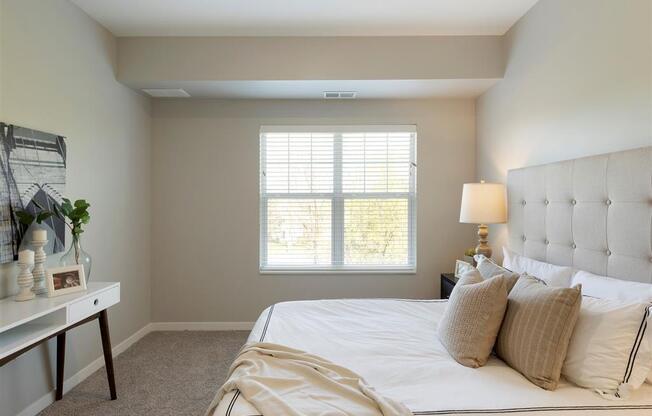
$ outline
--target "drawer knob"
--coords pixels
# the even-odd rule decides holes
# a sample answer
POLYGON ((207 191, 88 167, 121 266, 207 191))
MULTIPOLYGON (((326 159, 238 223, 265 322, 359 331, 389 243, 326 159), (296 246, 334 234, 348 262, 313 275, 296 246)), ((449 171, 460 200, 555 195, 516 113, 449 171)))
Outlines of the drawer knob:
POLYGON ((97 306, 99 302, 99 299, 95 299, 93 303, 96 307, 97 306))

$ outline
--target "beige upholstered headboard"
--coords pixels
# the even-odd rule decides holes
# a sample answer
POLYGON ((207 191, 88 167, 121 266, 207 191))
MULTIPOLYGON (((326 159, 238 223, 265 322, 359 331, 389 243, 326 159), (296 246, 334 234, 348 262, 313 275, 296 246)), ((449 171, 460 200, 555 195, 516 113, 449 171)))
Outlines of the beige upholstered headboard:
POLYGON ((509 206, 508 232, 510 249, 525 256, 554 264, 570 266, 597 274, 628 280, 652 283, 652 147, 637 149, 518 169, 509 170, 507 182, 509 206))

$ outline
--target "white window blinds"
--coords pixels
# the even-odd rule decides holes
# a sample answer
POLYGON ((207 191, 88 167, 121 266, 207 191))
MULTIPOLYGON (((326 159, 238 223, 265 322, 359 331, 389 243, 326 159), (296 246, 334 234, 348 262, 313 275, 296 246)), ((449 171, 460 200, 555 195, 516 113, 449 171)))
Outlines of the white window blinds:
POLYGON ((262 271, 334 271, 413 271, 416 267, 416 126, 271 126, 261 128, 260 141, 260 267, 262 271))

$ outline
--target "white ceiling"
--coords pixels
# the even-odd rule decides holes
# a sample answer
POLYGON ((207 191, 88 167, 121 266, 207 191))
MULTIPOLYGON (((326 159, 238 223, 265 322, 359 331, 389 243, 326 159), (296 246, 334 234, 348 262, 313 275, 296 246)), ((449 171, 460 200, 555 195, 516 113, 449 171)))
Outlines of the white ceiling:
POLYGON ((181 81, 150 83, 144 88, 181 88, 194 98, 278 99, 323 99, 323 91, 357 91, 357 99, 416 98, 445 97, 475 97, 483 93, 498 81, 497 79, 440 80, 379 80, 291 81, 181 81))
POLYGON ((117 36, 368 36, 485 35, 502 35, 535 4, 538 0, 71 0, 117 36))

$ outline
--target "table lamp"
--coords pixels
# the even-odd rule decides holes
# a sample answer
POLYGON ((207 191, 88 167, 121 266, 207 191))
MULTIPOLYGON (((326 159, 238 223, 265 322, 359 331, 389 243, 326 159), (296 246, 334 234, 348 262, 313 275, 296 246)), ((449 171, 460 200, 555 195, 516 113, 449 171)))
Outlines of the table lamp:
POLYGON ((463 190, 460 213, 460 222, 478 224, 478 244, 475 249, 475 254, 482 254, 490 258, 492 254, 492 250, 488 244, 488 229, 487 224, 501 223, 505 223, 507 218, 506 195, 506 190, 504 184, 494 183, 486 183, 482 181, 479 183, 468 183, 463 185, 463 190))

